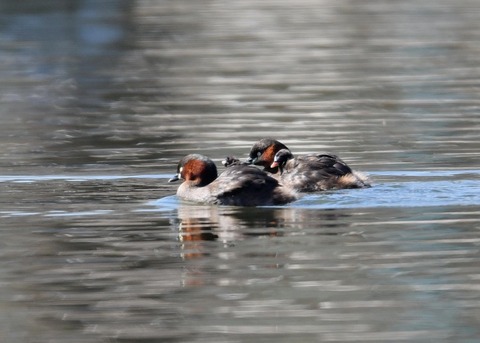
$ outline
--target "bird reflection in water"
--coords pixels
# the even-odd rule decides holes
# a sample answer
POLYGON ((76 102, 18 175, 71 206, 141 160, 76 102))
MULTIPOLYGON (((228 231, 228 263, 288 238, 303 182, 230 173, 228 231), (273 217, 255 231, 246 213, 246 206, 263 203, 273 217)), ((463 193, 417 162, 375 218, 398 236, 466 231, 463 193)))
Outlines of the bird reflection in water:
POLYGON ((178 208, 178 225, 179 239, 182 243, 182 257, 186 259, 199 258, 203 256, 210 256, 221 248, 223 252, 230 246, 234 246, 236 241, 257 237, 279 237, 297 230, 298 223, 304 224, 312 220, 317 226, 319 222, 324 223, 325 230, 318 231, 323 235, 345 234, 345 222, 337 220, 347 214, 334 211, 313 211, 291 208, 260 208, 224 207, 181 203, 178 208), (342 226, 342 230, 338 230, 338 226, 342 226))
POLYGON ((242 263, 245 258, 266 261, 261 267, 281 269, 289 259, 289 251, 279 246, 267 244, 267 249, 243 251, 240 241, 262 237, 273 238, 280 238, 286 235, 302 234, 302 227, 297 227, 298 223, 311 223, 314 230, 318 230, 318 234, 327 236, 345 234, 348 230, 348 224, 340 218, 346 215, 335 211, 318 211, 290 208, 258 208, 224 207, 181 203, 178 208, 178 220, 177 225, 182 259, 186 262, 183 282, 185 286, 194 286, 203 285, 212 279, 212 270, 207 270, 202 266, 206 263, 211 267, 213 258, 216 266, 216 273, 224 269, 243 268, 242 263), (208 258, 209 262, 204 262, 208 258))
MULTIPOLYGON (((284 219, 279 217, 276 209, 256 208, 225 207, 191 204, 180 204, 178 211, 179 222, 178 226, 179 238, 181 242, 181 256, 186 263, 182 283, 186 286, 201 286, 210 281, 212 271, 204 269, 202 260, 214 258, 217 272, 225 269, 225 265, 241 263, 243 255, 241 247, 235 247, 239 241, 249 238, 263 236, 274 237, 283 235, 284 219)), ((278 256, 276 252, 267 253, 262 251, 258 253, 265 257, 274 258, 278 256)), ((278 266, 266 266, 271 269, 278 266)))
POLYGON ((220 247, 227 247, 234 244, 234 242, 250 236, 277 236, 282 234, 279 230, 283 226, 275 217, 275 211, 270 209, 263 211, 262 215, 258 215, 258 209, 250 208, 246 210, 242 208, 210 206, 206 205, 181 205, 178 209, 178 215, 179 223, 178 227, 179 233, 179 238, 182 243, 182 257, 186 259, 197 258, 203 256, 210 256, 214 250, 220 246, 217 244, 209 244, 208 242, 215 241, 219 241, 223 243, 220 247))

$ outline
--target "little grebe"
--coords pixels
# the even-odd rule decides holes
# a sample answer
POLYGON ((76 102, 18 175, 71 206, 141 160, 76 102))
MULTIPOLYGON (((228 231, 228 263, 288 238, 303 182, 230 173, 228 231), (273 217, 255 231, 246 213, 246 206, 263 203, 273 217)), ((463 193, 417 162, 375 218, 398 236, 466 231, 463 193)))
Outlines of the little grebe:
POLYGON ((245 162, 241 162, 240 159, 237 158, 233 156, 228 156, 221 162, 224 167, 229 167, 235 165, 247 165, 250 163, 245 162))
POLYGON ((247 162, 257 165, 263 166, 265 171, 272 173, 280 182, 290 187, 299 192, 309 192, 322 191, 330 189, 363 188, 370 186, 366 177, 359 173, 354 171, 341 159, 337 156, 332 154, 311 154, 295 157, 284 144, 274 139, 267 138, 261 140, 254 145, 251 150, 247 162))
POLYGON ((197 154, 190 154, 181 159, 177 168, 177 173, 169 182, 178 181, 181 177, 184 181, 177 190, 177 196, 186 200, 207 203, 223 205, 246 206, 280 205, 293 201, 297 199, 296 193, 291 189, 280 184, 277 180, 266 173, 254 167, 246 165, 232 165, 217 177, 217 169, 214 163, 208 157, 197 154))

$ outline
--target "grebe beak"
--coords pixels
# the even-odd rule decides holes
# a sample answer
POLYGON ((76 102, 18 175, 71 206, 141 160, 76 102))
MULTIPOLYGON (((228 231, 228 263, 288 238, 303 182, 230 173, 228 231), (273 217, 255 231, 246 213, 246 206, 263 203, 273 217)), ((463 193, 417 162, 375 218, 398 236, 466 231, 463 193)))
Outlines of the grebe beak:
POLYGON ((279 167, 279 163, 276 161, 275 161, 271 164, 270 168, 274 168, 279 167))
POLYGON ((167 181, 170 182, 175 182, 179 180, 180 180, 180 176, 179 174, 175 174, 172 178, 167 181))

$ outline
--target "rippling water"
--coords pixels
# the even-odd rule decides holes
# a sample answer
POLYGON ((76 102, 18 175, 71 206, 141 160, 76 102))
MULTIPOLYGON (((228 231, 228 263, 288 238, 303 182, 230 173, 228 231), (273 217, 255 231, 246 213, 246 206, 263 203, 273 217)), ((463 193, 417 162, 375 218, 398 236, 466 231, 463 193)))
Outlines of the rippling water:
POLYGON ((168 0, 42 1, 25 0, 20 2, 0 1, 0 79, 0 217, 1 274, 0 327, 2 342, 386 342, 478 342, 480 309, 480 227, 479 78, 480 4, 474 0, 382 1, 205 1, 168 0), (297 153, 332 151, 372 178, 373 188, 311 194, 287 206, 254 208, 218 207, 183 203, 174 196, 177 185, 167 183, 181 157, 194 151, 208 155, 218 164, 227 155, 245 157, 255 140, 273 135, 297 153))

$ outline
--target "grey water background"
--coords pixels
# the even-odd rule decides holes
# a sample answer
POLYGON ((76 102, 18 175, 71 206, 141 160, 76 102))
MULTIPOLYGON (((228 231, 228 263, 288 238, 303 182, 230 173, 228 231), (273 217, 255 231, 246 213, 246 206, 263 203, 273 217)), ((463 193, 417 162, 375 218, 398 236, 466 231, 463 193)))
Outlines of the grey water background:
POLYGON ((0 256, 0 342, 276 342, 478 342, 480 335, 480 157, 478 137, 480 128, 480 2, 471 0, 386 1, 280 0, 249 1, 183 0, 92 1, 28 0, 16 1, 0 0, 0 256), (308 196, 290 205, 276 208, 242 208, 184 204, 174 196, 177 185, 167 183, 182 156, 193 151, 208 155, 218 164, 225 155, 245 157, 252 143, 267 135, 280 139, 296 153, 334 151, 356 169, 370 174, 374 187, 363 190, 344 190, 308 196))

